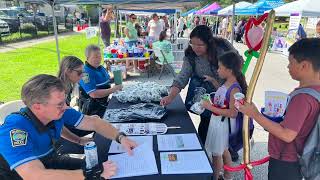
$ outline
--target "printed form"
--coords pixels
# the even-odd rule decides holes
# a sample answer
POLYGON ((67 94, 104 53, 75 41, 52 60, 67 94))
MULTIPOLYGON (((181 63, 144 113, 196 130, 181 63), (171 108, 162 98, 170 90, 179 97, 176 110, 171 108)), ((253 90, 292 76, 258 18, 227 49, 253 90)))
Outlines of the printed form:
POLYGON ((128 177, 147 175, 157 174, 159 173, 157 167, 154 153, 152 149, 147 144, 143 144, 136 147, 133 151, 133 155, 129 157, 128 153, 119 154, 115 155, 110 155, 107 159, 116 163, 117 167, 117 171, 116 175, 111 177, 111 179, 117 178, 128 177))
MULTIPOLYGON (((153 149, 153 136, 126 136, 130 139, 134 141, 139 145, 143 144, 147 144, 147 146, 151 149, 153 149)), ((126 152, 126 151, 121 144, 117 143, 116 141, 112 141, 111 145, 109 149, 109 153, 122 153, 126 152)))
POLYGON ((161 151, 165 151, 184 150, 198 150, 202 149, 202 148, 198 139, 197 135, 194 133, 189 133, 187 134, 173 134, 161 135, 157 135, 158 146, 158 150, 161 151))
POLYGON ((162 174, 187 174, 206 173, 213 173, 213 171, 211 167, 208 159, 204 151, 187 151, 189 152, 183 151, 185 152, 161 152, 160 154, 161 168, 162 174))

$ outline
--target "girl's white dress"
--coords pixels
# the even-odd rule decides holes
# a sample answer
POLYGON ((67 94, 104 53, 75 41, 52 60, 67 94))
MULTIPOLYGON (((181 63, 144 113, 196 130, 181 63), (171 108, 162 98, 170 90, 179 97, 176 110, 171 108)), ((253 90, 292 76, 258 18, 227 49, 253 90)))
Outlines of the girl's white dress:
MULTIPOLYGON (((222 120, 221 122, 222 116, 217 116, 213 114, 212 113, 210 121, 206 140, 205 144, 205 148, 209 156, 219 156, 223 154, 224 150, 228 149, 229 145, 229 130, 228 119, 226 116, 223 122, 222 120)), ((218 106, 222 108, 227 106, 226 97, 227 90, 228 90, 225 85, 221 85, 223 86, 219 87, 215 94, 213 103, 218 106)), ((231 126, 231 131, 233 132, 235 128, 235 119, 230 118, 231 126)))

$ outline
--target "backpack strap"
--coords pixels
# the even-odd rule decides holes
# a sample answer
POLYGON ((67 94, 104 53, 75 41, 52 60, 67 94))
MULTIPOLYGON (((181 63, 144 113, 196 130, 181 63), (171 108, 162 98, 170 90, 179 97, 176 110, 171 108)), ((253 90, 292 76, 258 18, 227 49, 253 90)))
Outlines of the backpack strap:
MULTIPOLYGON (((228 109, 229 107, 229 106, 231 91, 235 88, 239 88, 240 91, 242 91, 242 90, 239 84, 237 82, 233 84, 227 89, 226 95, 227 107, 228 109)), ((229 126, 229 132, 231 132, 231 128, 230 119, 228 116, 229 126)), ((223 116, 221 119, 221 121, 224 121, 226 117, 223 116)))
MULTIPOLYGON (((320 93, 314 89, 310 88, 302 88, 298 89, 289 94, 288 105, 289 103, 292 99, 294 97, 299 94, 307 94, 311 96, 320 102, 320 93)), ((279 157, 281 161, 282 157, 283 151, 285 147, 284 145, 281 149, 279 157)), ((294 139, 294 144, 297 152, 297 145, 294 139)), ((316 124, 317 126, 317 121, 316 124)))
POLYGON ((297 90, 296 90, 291 93, 290 93, 288 102, 290 102, 293 97, 299 94, 307 94, 313 97, 319 101, 320 103, 320 93, 314 89, 310 88, 302 88, 297 90))
POLYGON ((229 105, 231 92, 234 88, 238 88, 241 92, 242 90, 242 89, 237 81, 236 83, 232 84, 228 89, 226 93, 226 100, 228 103, 228 107, 229 105))

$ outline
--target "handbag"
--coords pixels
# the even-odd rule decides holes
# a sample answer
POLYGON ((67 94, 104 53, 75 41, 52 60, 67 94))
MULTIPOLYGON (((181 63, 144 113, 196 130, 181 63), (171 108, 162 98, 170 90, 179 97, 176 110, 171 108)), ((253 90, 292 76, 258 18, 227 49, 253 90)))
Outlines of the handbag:
MULTIPOLYGON (((215 91, 215 89, 213 85, 209 82, 208 81, 204 81, 205 78, 202 78, 196 75, 193 75, 190 80, 188 89, 187 94, 185 101, 185 105, 188 111, 195 114, 194 112, 190 110, 191 106, 195 103, 195 98, 194 98, 196 94, 197 88, 201 87, 205 89, 207 91, 204 93, 210 93, 215 91)), ((211 111, 207 110, 206 110, 200 115, 202 116, 210 118, 212 113, 211 111)))

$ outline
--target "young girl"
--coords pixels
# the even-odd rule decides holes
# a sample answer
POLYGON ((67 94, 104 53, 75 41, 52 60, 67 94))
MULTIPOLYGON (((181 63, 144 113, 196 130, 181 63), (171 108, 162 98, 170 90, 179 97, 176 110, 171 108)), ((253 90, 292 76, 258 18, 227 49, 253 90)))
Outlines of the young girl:
MULTIPOLYGON (((237 117, 238 113, 234 105, 234 93, 241 92, 246 94, 247 86, 244 75, 241 73, 242 63, 241 58, 236 52, 230 51, 224 54, 218 58, 218 76, 226 81, 216 92, 213 101, 213 105, 208 101, 202 103, 203 107, 213 112, 211 117, 205 145, 206 150, 209 156, 212 156, 212 160, 215 171, 214 170, 215 179, 218 179, 223 170, 223 165, 231 165, 231 158, 230 154, 228 150, 229 144, 229 122, 228 118, 230 118, 231 132, 233 132, 235 128, 235 118, 237 117)), ((231 179, 231 174, 228 172, 224 172, 224 180, 231 179)))

